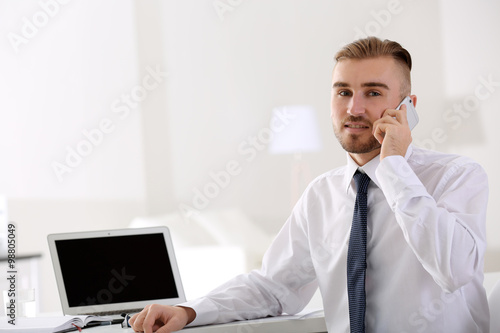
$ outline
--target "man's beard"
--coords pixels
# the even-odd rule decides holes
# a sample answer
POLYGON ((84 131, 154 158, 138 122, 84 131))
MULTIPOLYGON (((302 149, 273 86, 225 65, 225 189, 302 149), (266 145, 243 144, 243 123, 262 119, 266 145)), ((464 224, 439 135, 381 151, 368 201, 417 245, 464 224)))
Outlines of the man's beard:
POLYGON ((347 134, 343 137, 341 132, 346 122, 362 122, 367 124, 372 129, 372 124, 367 122, 364 118, 360 117, 350 116, 344 119, 339 129, 333 126, 335 135, 344 150, 350 153, 361 154, 368 153, 377 149, 381 147, 381 145, 373 135, 369 139, 365 139, 362 141, 361 135, 351 134, 347 134))

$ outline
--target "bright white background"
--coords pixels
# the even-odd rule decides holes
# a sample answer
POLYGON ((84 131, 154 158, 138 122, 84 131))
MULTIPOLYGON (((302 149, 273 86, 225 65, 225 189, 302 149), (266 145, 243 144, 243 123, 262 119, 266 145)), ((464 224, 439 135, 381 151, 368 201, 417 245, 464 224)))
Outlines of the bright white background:
POLYGON ((222 171, 230 160, 236 160, 242 172, 232 178, 203 209, 238 209, 271 235, 277 233, 290 211, 290 170, 293 156, 269 155, 265 149, 258 150, 250 161, 237 148, 268 126, 272 109, 279 105, 306 104, 316 107, 324 150, 304 156, 311 170, 311 177, 343 164, 346 157, 333 135, 329 118, 330 79, 334 54, 341 45, 367 34, 399 41, 413 56, 413 92, 419 97, 417 108, 421 121, 414 131, 414 143, 442 151, 468 155, 481 163, 489 174, 491 191, 488 218, 488 249, 485 270, 500 270, 499 184, 498 165, 498 110, 500 103, 500 23, 497 19, 500 3, 491 1, 442 0, 438 1, 384 0, 371 1, 241 0, 150 0, 60 1, 26 1, 0 0, 0 191, 9 198, 9 218, 18 224, 19 252, 42 253, 42 311, 50 311, 58 308, 54 281, 46 244, 46 235, 55 232, 126 227, 136 216, 155 216, 179 211, 179 205, 193 206, 194 194, 211 182, 210 173, 222 171), (114 126, 59 182, 53 167, 54 162, 64 163, 69 151, 78 147, 86 138, 83 132, 96 129, 105 118, 114 126), (161 82, 123 117, 112 111, 124 105, 123 96, 130 95, 148 74, 148 68, 166 73, 161 82), (14 48, 13 35, 23 37, 23 33, 30 36, 14 48), (480 85, 489 78, 493 83, 488 90, 480 85), (35 31, 26 27, 30 22, 39 24, 35 31), (478 102, 476 91, 488 95, 478 102), (42 16, 43 6, 51 15, 42 16))

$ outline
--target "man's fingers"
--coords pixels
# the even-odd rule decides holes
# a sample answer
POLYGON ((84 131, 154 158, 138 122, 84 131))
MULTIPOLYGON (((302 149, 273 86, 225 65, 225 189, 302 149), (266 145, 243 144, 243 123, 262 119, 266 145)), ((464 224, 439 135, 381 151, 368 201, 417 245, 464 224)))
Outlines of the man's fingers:
POLYGON ((149 312, 151 305, 148 305, 140 312, 134 315, 129 319, 129 322, 130 326, 135 330, 133 331, 139 332, 151 333, 151 328, 149 332, 148 332, 147 327, 147 323, 145 326, 145 321, 149 312))
POLYGON ((386 116, 392 117, 394 119, 398 122, 402 124, 406 124, 408 123, 407 118, 407 109, 406 105, 403 104, 399 110, 392 109, 388 109, 383 113, 382 118, 386 116))
POLYGON ((411 141, 411 132, 409 128, 406 113, 406 106, 403 104, 400 110, 390 109, 385 110, 381 118, 377 120, 373 123, 373 135, 381 145, 381 159, 391 155, 399 155, 404 156, 411 141))
POLYGON ((129 318, 129 322, 130 326, 133 326, 135 322, 136 323, 138 319, 143 313, 146 308, 148 308, 148 306, 146 306, 145 309, 144 309, 140 312, 135 314, 131 317, 129 318))
POLYGON ((144 316, 142 312, 137 314, 136 314, 132 317, 129 319, 129 323, 132 328, 137 332, 142 331, 142 325, 144 318, 144 316))
POLYGON ((196 315, 193 309, 186 307, 169 306, 165 305, 153 304, 145 307, 140 313, 133 316, 129 321, 134 331, 138 332, 151 333, 155 332, 160 333, 169 333, 180 330, 186 326, 189 322, 193 321, 196 315))
POLYGON ((157 330, 156 333, 170 333, 176 331, 178 331, 185 327, 186 324, 182 322, 181 322, 175 317, 173 317, 169 319, 169 320, 165 325, 157 330))
POLYGON ((161 321, 166 322, 166 318, 162 318, 163 312, 163 308, 156 304, 152 304, 149 308, 142 323, 142 328, 144 331, 144 333, 151 333, 159 327, 162 325, 156 325, 157 320, 161 318, 161 321))
POLYGON ((180 330, 185 327, 188 322, 193 320, 195 318, 190 319, 187 308, 167 306, 163 305, 153 304, 148 306, 139 313, 131 318, 131 327, 137 332, 151 333, 155 332, 160 333, 169 333, 180 330))
POLYGON ((385 135, 385 131, 388 125, 382 122, 377 122, 374 127, 373 136, 374 134, 374 136, 381 145, 382 143, 385 135))

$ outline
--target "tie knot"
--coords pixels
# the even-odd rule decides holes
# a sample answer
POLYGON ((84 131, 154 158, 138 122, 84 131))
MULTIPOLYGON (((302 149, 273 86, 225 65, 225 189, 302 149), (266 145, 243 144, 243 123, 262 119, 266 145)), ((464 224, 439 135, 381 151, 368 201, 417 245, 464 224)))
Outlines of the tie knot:
POLYGON ((359 193, 367 193, 368 183, 369 185, 370 180, 369 176, 367 174, 356 171, 356 172, 353 177, 356 185, 357 191, 359 193))

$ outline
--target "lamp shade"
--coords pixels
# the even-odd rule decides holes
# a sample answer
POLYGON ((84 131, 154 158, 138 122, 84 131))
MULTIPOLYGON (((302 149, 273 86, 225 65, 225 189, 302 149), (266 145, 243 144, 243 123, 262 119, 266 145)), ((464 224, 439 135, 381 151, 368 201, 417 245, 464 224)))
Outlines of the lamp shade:
POLYGON ((322 144, 319 133, 319 129, 315 110, 312 106, 304 105, 290 105, 288 106, 283 106, 273 109, 270 126, 274 134, 268 148, 269 154, 297 154, 309 152, 315 152, 322 149, 322 144))

